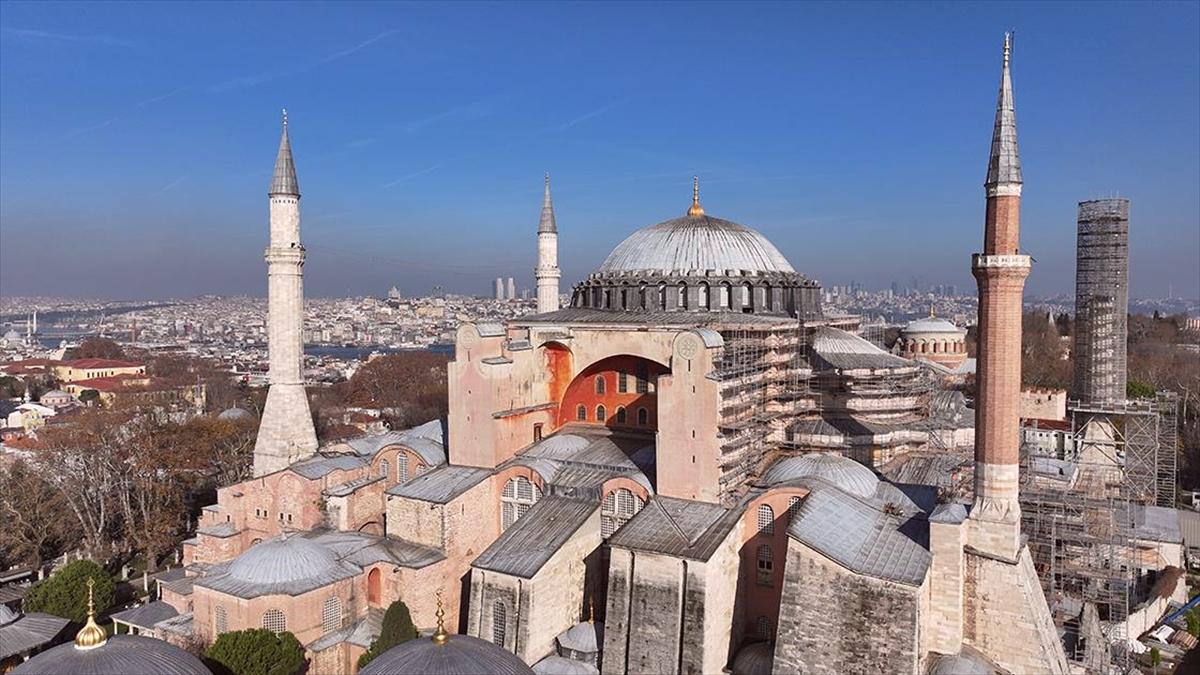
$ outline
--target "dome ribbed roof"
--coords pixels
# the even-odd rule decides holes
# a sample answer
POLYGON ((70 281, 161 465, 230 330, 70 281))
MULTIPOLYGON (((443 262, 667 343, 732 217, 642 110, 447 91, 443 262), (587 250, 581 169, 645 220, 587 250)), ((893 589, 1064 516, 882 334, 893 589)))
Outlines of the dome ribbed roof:
POLYGON ((359 671, 360 675, 460 675, 466 673, 474 675, 533 675, 534 671, 514 654, 493 643, 467 635, 451 634, 443 645, 426 638, 414 639, 393 647, 374 659, 359 671))
POLYGON ((211 671, 198 659, 184 650, 162 640, 143 636, 125 635, 113 635, 103 645, 89 649, 78 649, 73 642, 60 645, 38 655, 19 665, 12 671, 14 675, 128 675, 144 673, 158 675, 211 675, 211 671))
POLYGON ((253 546, 231 563, 228 571, 230 576, 242 581, 260 584, 285 584, 324 576, 337 571, 339 566, 335 555, 327 548, 302 537, 295 536, 268 540, 253 546))
POLYGON ((869 498, 873 496, 879 483, 877 476, 867 467, 851 459, 835 453, 810 453, 805 455, 782 458, 769 468, 761 482, 765 485, 773 485, 802 478, 815 477, 826 481, 849 493, 869 498))
POLYGON ((726 220, 703 215, 672 219, 638 230, 617 245, 596 271, 601 274, 639 271, 658 271, 688 273, 698 270, 726 270, 794 273, 794 269, 778 249, 764 236, 751 228, 726 220))
POLYGON ((902 332, 907 334, 920 333, 949 333, 960 334, 966 332, 947 320, 935 317, 927 317, 912 321, 905 326, 902 332))

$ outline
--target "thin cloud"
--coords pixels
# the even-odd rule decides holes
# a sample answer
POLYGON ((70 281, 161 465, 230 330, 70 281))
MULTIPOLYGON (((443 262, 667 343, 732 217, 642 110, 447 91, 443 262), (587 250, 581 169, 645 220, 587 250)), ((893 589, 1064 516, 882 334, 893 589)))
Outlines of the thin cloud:
POLYGON ((81 135, 93 132, 107 127, 118 121, 121 117, 117 116, 92 125, 74 130, 67 134, 63 139, 69 139, 81 135))
POLYGON ((626 102, 627 98, 622 100, 614 101, 594 110, 584 114, 559 126, 559 130, 567 130, 581 123, 605 114, 614 108, 626 102))
POLYGON ((186 85, 175 89, 167 93, 140 101, 135 105, 138 107, 143 107, 169 99, 189 89, 186 85))
POLYGON ((383 188, 390 188, 409 180, 436 170, 442 165, 439 163, 426 168, 397 178, 382 185, 383 188))
POLYGON ((136 43, 104 34, 71 34, 24 28, 3 27, 0 31, 4 34, 32 42, 51 43, 84 43, 99 44, 109 46, 133 47, 136 43))
POLYGON ((439 122, 452 119, 458 119, 471 120, 484 118, 494 113, 493 99, 481 99, 470 103, 454 107, 422 119, 413 121, 402 125, 402 129, 409 134, 413 134, 439 122))
POLYGON ((353 149, 365 147, 375 144, 379 139, 372 137, 368 137, 366 138, 362 138, 349 141, 345 144, 347 148, 351 148, 353 149))
POLYGON ((389 30, 352 46, 335 52, 319 60, 297 69, 269 71, 238 76, 212 85, 208 88, 211 93, 226 93, 240 89, 249 88, 283 77, 297 75, 310 71, 319 66, 344 58, 396 33, 396 30, 389 30))
POLYGON ((348 56, 365 48, 398 32, 395 30, 388 30, 358 44, 334 53, 321 60, 320 63, 328 63, 348 56))
POLYGON ((155 195, 159 195, 164 193, 172 189, 186 179, 186 175, 184 175, 179 177, 168 183, 154 193, 155 195))

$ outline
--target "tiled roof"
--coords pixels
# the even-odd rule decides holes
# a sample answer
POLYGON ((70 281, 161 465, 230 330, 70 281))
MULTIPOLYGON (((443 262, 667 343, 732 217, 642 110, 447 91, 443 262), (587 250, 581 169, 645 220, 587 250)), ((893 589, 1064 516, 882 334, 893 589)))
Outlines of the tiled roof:
POLYGON ((42 646, 56 638, 70 622, 66 619, 43 613, 30 613, 14 622, 0 626, 0 660, 29 651, 42 646))
POLYGON ((388 489, 387 494, 418 500, 444 504, 465 492, 492 474, 492 470, 483 468, 452 465, 443 465, 404 483, 388 489))
POLYGON ((741 508, 728 509, 716 504, 657 496, 653 498, 627 523, 609 539, 610 546, 657 553, 697 560, 707 560, 735 525, 742 512, 741 508))
POLYGON ((542 567, 599 507, 598 503, 561 497, 554 495, 546 495, 535 504, 472 562, 473 567, 512 575, 524 578, 532 578, 542 567))
POLYGON ((111 619, 131 624, 140 628, 150 629, 159 622, 175 616, 179 614, 175 607, 165 602, 159 601, 153 601, 111 615, 111 619))

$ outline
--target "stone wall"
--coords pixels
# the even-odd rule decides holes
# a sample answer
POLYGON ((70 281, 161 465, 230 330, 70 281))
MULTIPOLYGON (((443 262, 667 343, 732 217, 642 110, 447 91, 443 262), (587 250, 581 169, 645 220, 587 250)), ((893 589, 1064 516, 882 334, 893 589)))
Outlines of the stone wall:
POLYGON ((787 553, 786 571, 774 657, 774 671, 803 673, 807 675, 836 675, 890 673, 916 673, 920 664, 921 596, 926 593, 925 587, 914 587, 856 574, 797 541, 790 540, 787 553))

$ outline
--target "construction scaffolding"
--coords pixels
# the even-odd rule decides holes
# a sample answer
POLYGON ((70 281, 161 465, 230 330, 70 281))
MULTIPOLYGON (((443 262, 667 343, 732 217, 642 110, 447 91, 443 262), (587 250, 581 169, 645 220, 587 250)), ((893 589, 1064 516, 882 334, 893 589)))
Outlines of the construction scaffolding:
POLYGON ((1073 391, 1078 398, 1088 404, 1117 404, 1126 397, 1126 344, 1128 301, 1128 255, 1129 199, 1103 199, 1079 202, 1077 239, 1074 362, 1073 391))

